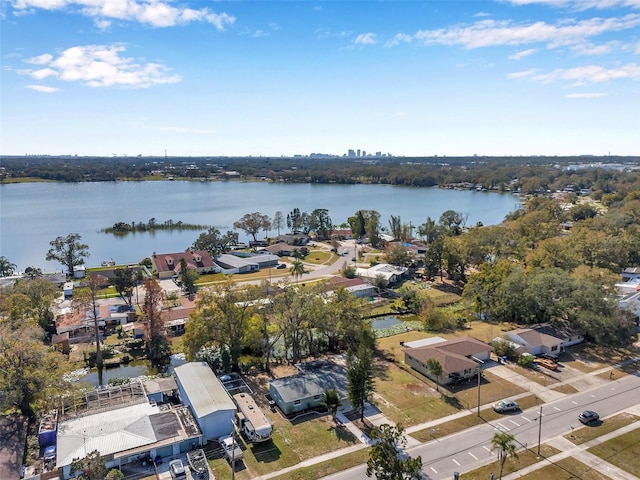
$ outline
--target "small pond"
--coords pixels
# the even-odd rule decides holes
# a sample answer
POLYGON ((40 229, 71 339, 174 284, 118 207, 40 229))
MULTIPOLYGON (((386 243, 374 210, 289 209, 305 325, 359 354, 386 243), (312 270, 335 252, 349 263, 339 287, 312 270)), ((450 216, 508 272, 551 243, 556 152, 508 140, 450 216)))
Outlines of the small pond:
POLYGON ((372 328, 375 330, 389 328, 399 324, 404 323, 392 314, 387 316, 380 317, 371 321, 372 328))
MULTIPOLYGON (((158 374, 159 370, 151 366, 149 362, 145 360, 138 360, 125 364, 121 364, 116 367, 107 368, 103 368, 102 377, 102 385, 108 384, 109 380, 115 378, 134 378, 142 376, 154 376, 158 374)), ((85 375, 77 377, 79 381, 92 384, 95 386, 99 386, 99 374, 97 368, 91 368, 85 375)), ((170 364, 168 369, 168 373, 172 373, 174 368, 187 362, 182 355, 172 355, 170 364)))

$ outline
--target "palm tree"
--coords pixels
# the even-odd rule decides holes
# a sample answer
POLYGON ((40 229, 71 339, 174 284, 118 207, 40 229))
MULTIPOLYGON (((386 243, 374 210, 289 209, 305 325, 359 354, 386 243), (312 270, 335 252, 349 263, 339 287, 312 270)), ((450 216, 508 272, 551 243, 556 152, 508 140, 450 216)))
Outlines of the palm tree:
POLYGON ((0 256, 0 276, 3 277, 13 275, 17 266, 9 261, 5 256, 0 256))
POLYGON ((436 390, 439 391, 439 379, 443 372, 443 368, 439 361, 435 359, 431 358, 428 359, 426 364, 427 370, 431 375, 435 377, 436 385, 436 390))
POLYGON ((290 269, 290 274, 295 277, 298 282, 300 275, 301 277, 305 270, 304 265, 302 261, 298 259, 296 259, 292 264, 291 268, 290 269))
POLYGON ((341 403, 337 390, 334 388, 330 389, 325 389, 323 393, 323 397, 322 404, 331 412, 332 418, 335 422, 337 411, 341 403))
POLYGON ((517 445, 516 445, 514 436, 506 433, 495 433, 492 439, 492 445, 494 450, 499 449, 498 461, 500 462, 500 467, 499 480, 502 480, 503 468, 507 457, 510 456, 517 458, 518 456, 516 452, 517 445))

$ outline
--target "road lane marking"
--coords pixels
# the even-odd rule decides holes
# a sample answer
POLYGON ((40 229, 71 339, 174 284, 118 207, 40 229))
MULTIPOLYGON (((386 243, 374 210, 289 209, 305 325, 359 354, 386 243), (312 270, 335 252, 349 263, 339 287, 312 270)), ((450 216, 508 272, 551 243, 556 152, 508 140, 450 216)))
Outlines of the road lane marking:
POLYGON ((521 416, 521 418, 522 418, 528 422, 532 422, 533 421, 527 418, 528 417, 521 416))
POLYGON ((436 474, 438 473, 436 469, 432 467, 429 468, 436 474))
POLYGON ((579 404, 575 401, 572 401, 573 404, 577 405, 579 404))
POLYGON ((511 419, 509 419, 509 421, 518 427, 521 425, 519 424, 513 420, 511 419))
POLYGON ((452 458, 452 461, 458 466, 460 466, 460 463, 454 458, 452 458))
POLYGON ((593 398, 595 398, 595 395, 593 394, 589 395, 593 398))
POLYGON ((486 445, 483 445, 483 448, 489 452, 491 454, 493 454, 493 451, 489 449, 486 445))
POLYGON ((553 408, 557 411, 561 411, 561 409, 557 407, 554 406, 553 408))
POLYGON ((478 460, 478 456, 477 458, 472 452, 468 452, 470 456, 471 456, 476 460, 478 460))
POLYGON ((510 431, 510 429, 509 428, 505 426, 500 423, 496 424, 502 429, 507 430, 505 431, 510 431))

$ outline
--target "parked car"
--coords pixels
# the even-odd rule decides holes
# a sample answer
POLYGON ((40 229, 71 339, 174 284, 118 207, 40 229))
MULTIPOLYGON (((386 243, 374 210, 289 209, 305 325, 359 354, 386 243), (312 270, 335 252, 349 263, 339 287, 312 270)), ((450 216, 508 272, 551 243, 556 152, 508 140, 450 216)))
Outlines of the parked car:
POLYGON ((519 406, 515 401, 509 400, 503 400, 493 404, 493 410, 499 413, 502 413, 512 411, 516 411, 521 410, 519 406))
POLYGON ((186 471, 182 462, 179 458, 169 463, 169 468, 171 475, 172 479, 176 480, 181 479, 187 479, 186 471))
POLYGON ((550 360, 556 363, 558 363, 558 356, 554 354, 548 353, 544 353, 539 356, 542 358, 550 360))
POLYGON ((218 440, 220 444, 224 451, 225 456, 230 463, 232 464, 242 459, 243 457, 243 452, 238 443, 232 435, 226 435, 219 438, 218 440))
POLYGON ((282 269, 286 268, 286 264, 281 263, 276 266, 276 269, 282 269))
POLYGON ((544 358, 536 358, 534 361, 537 365, 541 366, 550 370, 555 371, 558 369, 558 364, 555 362, 551 360, 544 358))
POLYGON ((593 411, 588 410, 583 412, 578 416, 579 421, 584 424, 586 425, 594 423, 598 421, 599 419, 599 414, 593 411))

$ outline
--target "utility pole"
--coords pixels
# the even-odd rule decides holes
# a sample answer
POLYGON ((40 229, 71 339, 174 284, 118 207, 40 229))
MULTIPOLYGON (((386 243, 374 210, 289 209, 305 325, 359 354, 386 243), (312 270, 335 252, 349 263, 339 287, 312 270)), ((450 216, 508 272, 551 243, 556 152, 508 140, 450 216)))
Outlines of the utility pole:
POLYGON ((481 368, 484 363, 484 361, 474 356, 469 357, 478 363, 478 372, 477 405, 477 416, 480 417, 480 403, 481 401, 480 396, 481 374, 481 368))
POLYGON ((539 423, 538 440, 537 452, 537 456, 540 457, 541 440, 541 436, 542 416, 542 406, 540 406, 539 418, 538 419, 539 423))

